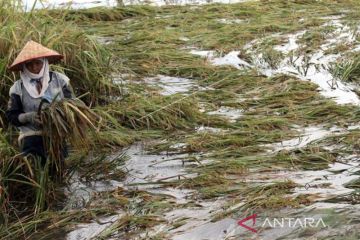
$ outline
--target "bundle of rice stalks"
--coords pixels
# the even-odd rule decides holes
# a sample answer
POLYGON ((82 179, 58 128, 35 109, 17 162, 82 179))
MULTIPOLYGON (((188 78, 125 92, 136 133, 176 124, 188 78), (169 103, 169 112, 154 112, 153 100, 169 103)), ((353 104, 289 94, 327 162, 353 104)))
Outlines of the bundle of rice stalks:
POLYGON ((50 107, 41 112, 41 120, 43 124, 44 142, 51 162, 56 165, 57 171, 61 173, 61 167, 64 156, 64 151, 66 148, 66 141, 68 141, 73 147, 78 149, 83 148, 89 149, 93 142, 92 137, 96 137, 99 130, 99 127, 102 122, 100 117, 89 108, 81 101, 77 99, 68 99, 52 103, 50 107), (90 138, 88 133, 93 133, 90 138))

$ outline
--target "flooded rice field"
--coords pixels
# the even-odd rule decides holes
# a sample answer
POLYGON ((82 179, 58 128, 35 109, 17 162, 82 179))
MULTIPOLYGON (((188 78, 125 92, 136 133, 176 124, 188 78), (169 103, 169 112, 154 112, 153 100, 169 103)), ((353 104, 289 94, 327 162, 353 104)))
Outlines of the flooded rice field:
MULTIPOLYGON (((113 75, 113 82, 127 90, 129 96, 120 99, 133 103, 131 96, 142 96, 141 103, 145 108, 135 113, 131 103, 125 112, 134 116, 121 118, 132 123, 131 127, 145 126, 127 146, 109 153, 107 157, 123 154, 125 159, 112 169, 123 172, 122 177, 107 176, 103 179, 84 179, 78 171, 73 174, 64 190, 67 198, 65 210, 72 211, 105 205, 112 210, 104 214, 93 215, 65 227, 64 239, 172 239, 176 240, 281 239, 360 239, 360 216, 359 104, 359 81, 360 17, 358 13, 360 5, 353 1, 333 6, 333 1, 127 1, 72 1, 73 8, 145 4, 157 6, 148 12, 126 19, 83 24, 87 32, 96 36, 99 43, 112 49, 121 64, 113 75), (183 117, 175 128, 166 120, 179 116, 183 117), (175 105, 188 100, 187 108, 175 105), (186 4, 200 5, 195 8, 180 6, 186 4), (160 111, 169 115, 153 116, 160 111), (158 7, 164 5, 180 5, 166 8, 158 7), (164 119, 164 126, 156 125, 164 119), (156 108, 147 107, 149 102, 156 108)), ((67 1, 52 1, 51 5, 62 6, 67 1)))
MULTIPOLYGON (((176 136, 159 143, 151 143, 148 147, 159 145, 169 146, 168 150, 152 153, 146 153, 140 143, 133 144, 125 153, 130 157, 124 164, 127 176, 125 180, 117 184, 109 182, 109 186, 144 191, 150 194, 167 196, 167 202, 174 206, 161 214, 162 222, 132 237, 136 239, 245 239, 310 239, 340 239, 339 236, 350 236, 350 239, 357 239, 359 233, 356 229, 358 215, 356 195, 357 190, 350 186, 359 179, 359 158, 355 151, 342 151, 347 145, 336 141, 356 131, 356 125, 351 127, 328 122, 319 124, 310 120, 305 125, 297 123, 289 126, 294 133, 282 140, 264 144, 260 142, 249 146, 264 148, 257 153, 253 153, 250 157, 258 160, 258 166, 244 168, 244 172, 240 174, 237 170, 224 176, 226 184, 218 182, 220 189, 208 182, 203 183, 201 169, 213 169, 208 174, 216 174, 216 165, 221 173, 221 161, 228 161, 215 153, 217 148, 226 155, 226 147, 231 152, 235 151, 230 144, 193 152, 196 141, 204 141, 203 146, 212 139, 234 134, 234 126, 242 126, 251 116, 256 118, 256 102, 261 101, 262 95, 242 97, 248 93, 242 92, 240 98, 231 104, 217 103, 215 107, 207 108, 206 103, 212 102, 211 98, 202 104, 201 111, 207 115, 221 117, 228 127, 200 125, 194 128, 192 133, 188 133, 177 140, 176 136), (292 162, 277 166, 276 161, 267 167, 262 167, 263 159, 288 156, 292 162), (282 183, 292 183, 288 191, 273 192, 272 187, 282 183), (245 228, 238 224, 240 220, 255 213, 254 223, 248 222, 245 228), (314 165, 296 165, 298 161, 315 161, 314 165), (306 220, 320 223, 315 227, 306 227, 306 220), (202 197, 209 187, 210 197, 202 197), (254 102, 250 108, 245 104, 250 101, 254 102), (289 223, 284 218, 293 220, 289 223), (326 143, 330 138, 332 143, 326 143)), ((191 46, 180 49, 200 58, 207 64, 216 67, 226 67, 244 72, 255 71, 267 78, 285 75, 303 81, 315 84, 314 91, 340 104, 359 105, 359 98, 356 92, 357 85, 343 82, 331 73, 330 65, 359 45, 357 32, 341 21, 344 15, 324 17, 325 23, 313 29, 329 28, 330 33, 311 51, 304 50, 302 40, 312 29, 302 30, 287 34, 278 33, 250 41, 242 47, 224 53, 214 50, 197 49, 191 46), (325 53, 339 44, 355 46, 345 52, 325 53), (271 52, 264 52, 262 45, 269 40, 282 42, 271 46, 271 52)), ((140 83, 156 88, 159 93, 165 96, 180 94, 186 98, 206 93, 213 97, 212 92, 220 91, 215 78, 215 83, 202 84, 195 78, 160 75, 143 78, 140 83)), ((73 235, 83 236, 77 239, 90 239, 95 235, 91 230, 86 238, 82 233, 89 227, 101 232, 108 227, 108 223, 96 226, 91 223, 80 227, 67 235, 69 239, 75 239, 73 235)), ((244 20, 218 19, 220 24, 249 24, 244 20)), ((104 219, 105 222, 114 220, 113 216, 104 219)), ((104 191, 100 184, 96 191, 104 191)), ((191 38, 182 38, 185 42, 189 42, 191 38)), ((123 212, 115 218, 122 219, 123 212)), ((255 126, 248 131, 257 131, 255 126)))

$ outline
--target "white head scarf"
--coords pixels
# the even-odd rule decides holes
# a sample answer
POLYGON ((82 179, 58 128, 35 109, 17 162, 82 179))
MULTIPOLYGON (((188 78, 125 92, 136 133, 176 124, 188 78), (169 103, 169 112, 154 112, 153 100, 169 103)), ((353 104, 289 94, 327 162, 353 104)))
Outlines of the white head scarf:
POLYGON ((44 96, 44 94, 47 89, 49 85, 49 80, 50 76, 49 75, 49 66, 48 59, 46 58, 40 58, 40 59, 43 63, 43 65, 41 71, 37 74, 31 73, 26 67, 24 63, 23 66, 23 70, 20 72, 20 76, 23 82, 25 89, 27 90, 31 97, 35 98, 39 98, 44 96), (42 84, 42 88, 40 93, 39 94, 36 88, 36 85, 31 83, 31 79, 39 79, 40 77, 42 84))

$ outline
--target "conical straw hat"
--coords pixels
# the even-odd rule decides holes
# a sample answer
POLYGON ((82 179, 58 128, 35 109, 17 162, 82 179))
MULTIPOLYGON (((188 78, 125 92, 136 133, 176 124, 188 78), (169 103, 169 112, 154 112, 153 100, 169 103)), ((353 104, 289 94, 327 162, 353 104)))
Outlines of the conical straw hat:
POLYGON ((27 61, 39 58, 48 58, 50 64, 51 63, 52 63, 63 58, 63 56, 57 52, 53 50, 49 49, 38 43, 30 40, 26 43, 24 47, 11 65, 10 65, 9 69, 13 71, 18 71, 22 70, 22 64, 27 61))

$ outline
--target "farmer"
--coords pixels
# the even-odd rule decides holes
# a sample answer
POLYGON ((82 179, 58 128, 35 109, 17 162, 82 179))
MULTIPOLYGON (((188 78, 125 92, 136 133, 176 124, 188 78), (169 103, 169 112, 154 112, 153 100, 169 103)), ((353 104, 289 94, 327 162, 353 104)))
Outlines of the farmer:
MULTIPOLYGON (((21 150, 24 155, 32 155, 40 158, 43 165, 45 164, 47 155, 44 146, 42 135, 42 125, 38 111, 44 109, 53 101, 73 97, 72 89, 69 82, 69 78, 61 73, 49 70, 49 63, 53 63, 62 59, 62 55, 55 51, 47 48, 33 41, 28 41, 9 68, 11 71, 20 71, 20 79, 14 83, 9 92, 10 97, 6 114, 9 122, 19 128, 20 132, 19 139, 19 143, 21 150)), ((65 151, 62 157, 67 157, 65 151)))

